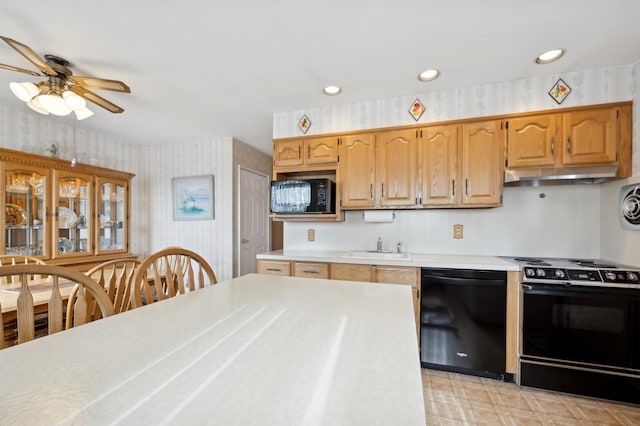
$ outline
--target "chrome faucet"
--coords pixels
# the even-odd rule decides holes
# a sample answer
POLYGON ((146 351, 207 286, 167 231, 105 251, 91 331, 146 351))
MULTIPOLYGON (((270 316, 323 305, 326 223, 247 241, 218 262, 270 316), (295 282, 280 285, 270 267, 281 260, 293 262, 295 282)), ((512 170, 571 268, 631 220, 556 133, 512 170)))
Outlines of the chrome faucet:
POLYGON ((397 245, 397 253, 401 253, 402 247, 402 242, 398 242, 397 245))
POLYGON ((377 244, 377 251, 380 252, 382 251, 382 238, 380 237, 378 237, 377 244))

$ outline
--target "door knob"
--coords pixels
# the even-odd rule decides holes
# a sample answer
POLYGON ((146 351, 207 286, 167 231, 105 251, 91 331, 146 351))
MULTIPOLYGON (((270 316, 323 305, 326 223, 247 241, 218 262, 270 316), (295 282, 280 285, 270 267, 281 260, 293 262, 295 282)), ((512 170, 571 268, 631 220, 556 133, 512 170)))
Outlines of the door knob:
POLYGON ((250 241, 244 238, 242 238, 241 242, 242 244, 249 243, 250 241))

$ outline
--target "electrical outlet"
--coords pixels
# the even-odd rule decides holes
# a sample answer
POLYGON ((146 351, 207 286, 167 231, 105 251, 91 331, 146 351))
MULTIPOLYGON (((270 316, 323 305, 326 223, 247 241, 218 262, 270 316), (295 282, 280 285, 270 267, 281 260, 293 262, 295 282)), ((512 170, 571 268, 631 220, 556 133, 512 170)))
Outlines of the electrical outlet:
POLYGON ((307 232, 307 240, 310 241, 315 241, 315 229, 308 229, 307 232))
POLYGON ((453 225, 453 238, 456 239, 462 239, 463 237, 463 225, 461 224, 457 224, 453 225))

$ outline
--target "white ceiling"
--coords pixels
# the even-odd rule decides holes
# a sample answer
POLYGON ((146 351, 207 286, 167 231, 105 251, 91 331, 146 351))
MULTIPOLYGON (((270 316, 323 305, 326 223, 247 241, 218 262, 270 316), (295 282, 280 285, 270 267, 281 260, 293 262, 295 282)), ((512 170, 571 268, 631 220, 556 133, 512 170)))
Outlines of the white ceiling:
MULTIPOLYGON (((4 1, 0 7, 0 33, 28 45, 40 55, 53 54, 68 60, 75 75, 122 80, 132 88, 131 95, 99 90, 95 92, 126 109, 118 116, 94 106, 95 115, 77 125, 119 135, 126 141, 141 145, 186 142, 232 136, 270 154, 273 114, 332 104, 358 102, 537 76, 558 74, 606 66, 629 65, 640 59, 640 0, 540 0, 536 1, 496 0, 473 1, 465 0, 359 0, 183 1, 163 2, 146 0, 91 2, 75 0, 58 1, 4 1), (562 47, 568 52, 560 61, 542 66, 534 63, 534 57, 547 49, 562 47), (440 68, 442 77, 430 83, 419 82, 415 76, 426 68, 440 68), (321 88, 329 83, 343 87, 343 94, 332 98, 322 94, 321 88)), ((41 81, 36 77, 0 69, 0 104, 31 111, 11 94, 7 84, 11 81, 41 81)), ((3 42, 0 46, 0 63, 33 69, 29 62, 3 42)), ((71 116, 54 119, 71 121, 71 116)))

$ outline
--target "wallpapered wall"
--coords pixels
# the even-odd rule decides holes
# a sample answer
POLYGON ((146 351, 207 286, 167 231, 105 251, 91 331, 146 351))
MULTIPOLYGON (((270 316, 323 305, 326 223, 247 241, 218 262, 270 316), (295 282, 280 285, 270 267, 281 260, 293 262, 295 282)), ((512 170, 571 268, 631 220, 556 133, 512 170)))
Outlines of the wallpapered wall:
MULTIPOLYGON (((623 257, 622 250, 612 250, 606 230, 614 229, 624 247, 628 243, 640 253, 637 234, 619 230, 616 208, 601 208, 601 200, 616 198, 619 185, 581 185, 533 188, 505 188, 503 207, 494 209, 462 210, 398 211, 395 222, 390 224, 365 224, 359 212, 348 212, 344 223, 284 223, 284 249, 339 249, 374 248, 376 236, 382 236, 389 248, 398 241, 404 241, 406 250, 429 253, 457 253, 491 255, 611 257, 613 261, 623 257), (452 239, 452 224, 464 224, 464 237, 461 241, 452 239), (305 241, 307 228, 317 228, 316 242, 305 241)), ((418 123, 427 123, 448 120, 613 102, 637 100, 639 65, 635 64, 479 86, 320 108, 313 108, 274 115, 274 138, 301 136, 297 123, 304 113, 313 122, 307 135, 415 124, 407 110, 417 97, 428 108, 418 123), (560 106, 547 94, 558 78, 562 78, 573 90, 560 106)), ((634 140, 638 140, 639 111, 634 108, 634 140)), ((639 152, 634 149, 634 171, 639 171, 639 152)), ((633 263, 640 264, 639 258, 633 263)))
POLYGON ((64 122, 35 114, 30 111, 20 111, 0 106, 0 146, 7 148, 44 155, 47 143, 57 143, 59 158, 70 160, 75 156, 77 161, 136 173, 132 183, 131 230, 131 251, 142 258, 151 253, 167 246, 181 245, 197 252, 210 262, 220 280, 231 278, 233 268, 232 249, 232 138, 159 146, 141 147, 131 145, 112 135, 94 132, 84 128, 76 128, 74 145, 74 124, 71 120, 64 122), (215 220, 201 221, 172 221, 172 177, 201 175, 213 174, 215 178, 215 220))
POLYGON ((209 140, 147 147, 143 148, 145 174, 144 179, 144 194, 148 215, 148 222, 144 230, 148 243, 144 254, 169 246, 181 246, 199 253, 211 264, 219 280, 232 278, 233 266, 232 248, 233 244, 233 220, 232 216, 233 194, 232 187, 233 181, 232 152, 233 139, 229 137, 216 140, 209 140), (174 221, 172 213, 172 177, 207 175, 214 174, 215 220, 174 221))

